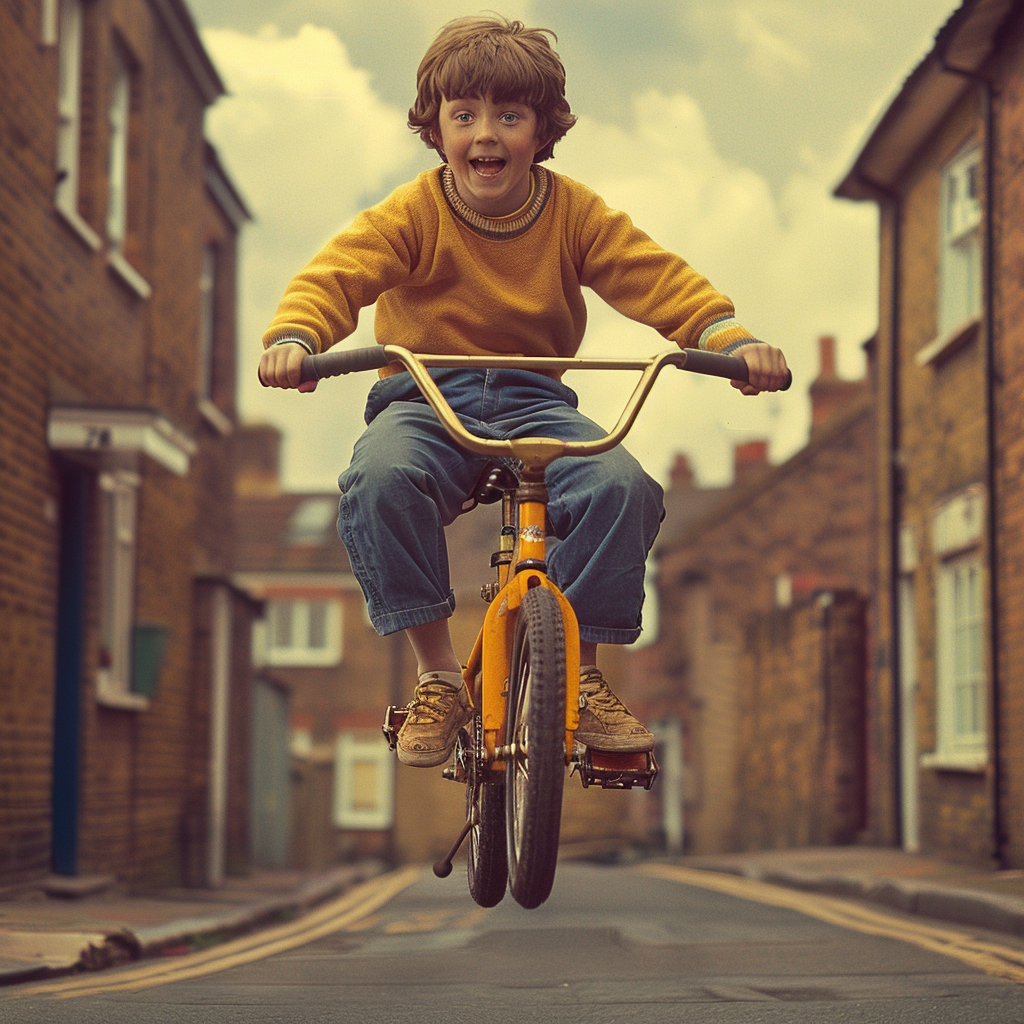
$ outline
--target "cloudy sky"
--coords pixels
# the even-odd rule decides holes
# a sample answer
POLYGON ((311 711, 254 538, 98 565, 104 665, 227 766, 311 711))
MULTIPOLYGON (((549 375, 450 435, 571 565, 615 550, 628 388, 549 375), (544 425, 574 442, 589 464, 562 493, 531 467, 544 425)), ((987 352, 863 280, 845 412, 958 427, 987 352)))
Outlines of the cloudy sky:
MULTIPOLYGON (((876 218, 874 208, 831 199, 831 191, 854 157, 872 122, 930 46, 935 33, 957 4, 951 0, 853 0, 646 0, 512 0, 494 10, 555 31, 568 78, 567 94, 580 122, 559 145, 550 167, 588 183, 666 247, 678 252, 734 300, 740 320, 756 335, 783 348, 794 370, 795 388, 783 396, 742 397, 722 381, 665 374, 627 444, 653 475, 664 481, 676 450, 686 452, 704 485, 728 482, 733 444, 756 437, 770 438, 773 461, 781 461, 805 443, 809 418, 807 388, 817 371, 817 336, 837 336, 840 374, 855 378, 863 372, 862 345, 876 327, 876 218)), ((204 40, 230 92, 210 112, 206 128, 256 217, 245 233, 240 287, 241 411, 247 421, 273 422, 286 431, 284 482, 289 489, 333 488, 362 424, 363 399, 372 380, 357 375, 324 383, 313 395, 263 390, 254 379, 262 334, 290 277, 352 216, 437 160, 405 126, 419 59, 438 27, 453 17, 480 12, 475 5, 438 0, 189 0, 204 40)), ((656 333, 625 320, 592 295, 586 355, 652 354, 666 345, 656 333)), ((633 382, 627 376, 590 373, 565 378, 581 395, 581 408, 610 427, 633 382)), ((346 345, 372 344, 372 310, 346 345)))

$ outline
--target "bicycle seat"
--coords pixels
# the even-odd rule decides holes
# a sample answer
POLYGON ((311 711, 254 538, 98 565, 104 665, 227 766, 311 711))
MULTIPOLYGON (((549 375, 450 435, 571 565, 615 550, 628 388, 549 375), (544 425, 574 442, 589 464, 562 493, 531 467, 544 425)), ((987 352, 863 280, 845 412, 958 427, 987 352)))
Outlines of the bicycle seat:
POLYGON ((469 512, 478 505, 493 504, 501 499, 504 493, 514 490, 519 486, 520 481, 518 475, 506 463, 499 461, 492 461, 487 463, 472 490, 462 505, 462 512, 469 512))

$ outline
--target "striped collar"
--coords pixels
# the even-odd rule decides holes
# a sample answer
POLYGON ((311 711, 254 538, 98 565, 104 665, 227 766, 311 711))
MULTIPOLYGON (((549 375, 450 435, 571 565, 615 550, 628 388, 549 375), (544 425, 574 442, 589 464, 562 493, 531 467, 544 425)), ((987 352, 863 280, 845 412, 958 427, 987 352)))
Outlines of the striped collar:
POLYGON ((457 219, 474 233, 488 240, 503 240, 516 238, 526 232, 540 216, 551 194, 551 176, 545 168, 535 165, 531 169, 531 195, 524 207, 515 213, 505 217, 490 218, 471 209, 458 194, 450 166, 445 163, 440 170, 440 178, 443 192, 450 209, 457 219))

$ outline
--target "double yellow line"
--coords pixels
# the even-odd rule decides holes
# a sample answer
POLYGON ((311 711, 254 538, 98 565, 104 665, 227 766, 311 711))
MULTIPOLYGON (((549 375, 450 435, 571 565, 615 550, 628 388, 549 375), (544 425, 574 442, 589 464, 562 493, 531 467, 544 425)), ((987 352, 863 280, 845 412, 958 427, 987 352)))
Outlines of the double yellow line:
POLYGON ((97 976, 80 977, 62 982, 44 983, 11 990, 10 997, 42 996, 60 999, 66 999, 112 992, 129 992, 192 979, 221 971, 286 951, 331 934, 359 922, 417 881, 421 874, 421 868, 409 867, 368 882, 297 920, 233 940, 205 951, 146 964, 97 976))
POLYGON ((872 935, 899 940, 958 960, 985 973, 1024 984, 1024 950, 978 939, 964 932, 892 916, 841 899, 783 888, 763 882, 715 872, 691 869, 676 865, 648 864, 634 869, 641 873, 723 893, 740 898, 796 911, 834 925, 872 935))

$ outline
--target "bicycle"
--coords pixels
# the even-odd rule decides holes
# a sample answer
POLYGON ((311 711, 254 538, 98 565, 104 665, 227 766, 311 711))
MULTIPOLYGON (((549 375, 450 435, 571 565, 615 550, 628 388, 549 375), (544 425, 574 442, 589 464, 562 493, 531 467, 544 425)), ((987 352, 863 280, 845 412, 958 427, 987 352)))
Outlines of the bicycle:
MULTIPOLYGON (((617 446, 629 431, 663 367, 669 366, 746 382, 748 369, 743 359, 694 349, 671 349, 647 359, 542 358, 416 355, 395 344, 318 354, 303 360, 304 382, 402 363, 452 439, 468 450, 492 459, 469 499, 468 507, 502 500, 503 513, 499 547, 490 561, 497 577, 480 592, 488 604, 485 620, 462 673, 474 713, 471 726, 460 731, 446 777, 466 784, 466 821, 453 846, 433 867, 437 877, 450 875, 453 859, 468 835, 467 877, 471 897, 484 908, 498 904, 508 888, 517 902, 529 910, 542 904, 551 892, 557 861, 565 769, 570 765, 585 787, 651 789, 659 771, 654 753, 614 754, 579 747, 573 737, 578 724, 580 648, 577 621, 570 603, 546 574, 546 468, 559 457, 596 455, 617 446), (639 370, 642 375, 615 426, 600 440, 573 442, 537 437, 498 441, 474 436, 463 426, 428 373, 429 368, 474 368, 535 370, 600 369, 639 370), (521 467, 517 473, 508 467, 510 460, 521 467)), ((392 750, 409 708, 388 707, 382 728, 392 750)))

